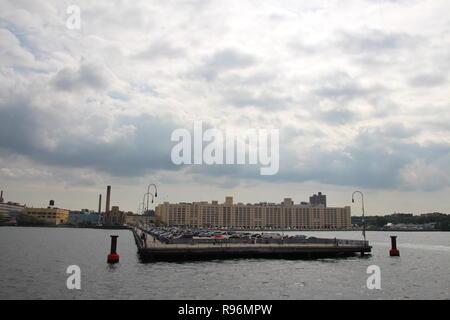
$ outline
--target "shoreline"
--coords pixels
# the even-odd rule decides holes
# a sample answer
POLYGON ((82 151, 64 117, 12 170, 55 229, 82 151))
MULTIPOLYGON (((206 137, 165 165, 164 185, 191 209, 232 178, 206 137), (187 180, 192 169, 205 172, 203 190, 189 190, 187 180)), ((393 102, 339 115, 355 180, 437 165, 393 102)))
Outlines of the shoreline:
MULTIPOLYGON (((263 229, 232 229, 210 228, 205 228, 205 230, 235 231, 242 232, 319 232, 356 232, 354 231, 363 232, 359 229, 337 229, 333 230, 325 229, 263 229)), ((60 228, 83 229, 100 229, 123 230, 127 230, 133 228, 130 226, 84 226, 62 225, 55 225, 57 226, 49 225, 0 225, 0 227, 30 227, 53 228, 60 228)), ((366 232, 450 232, 450 230, 435 230, 395 229, 375 229, 377 230, 370 229, 366 229, 366 232)))

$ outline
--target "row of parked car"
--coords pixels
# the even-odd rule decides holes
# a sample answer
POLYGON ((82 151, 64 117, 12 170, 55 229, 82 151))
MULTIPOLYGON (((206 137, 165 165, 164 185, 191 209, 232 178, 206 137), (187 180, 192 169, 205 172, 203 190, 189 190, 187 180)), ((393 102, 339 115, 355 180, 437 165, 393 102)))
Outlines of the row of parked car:
POLYGON ((160 241, 165 243, 184 242, 209 242, 207 241, 215 242, 219 241, 234 242, 249 242, 247 241, 255 240, 259 242, 263 240, 271 241, 278 240, 302 240, 307 238, 303 235, 292 235, 290 236, 277 233, 261 233, 241 232, 197 229, 189 229, 174 227, 164 227, 162 228, 148 228, 142 229, 160 241))

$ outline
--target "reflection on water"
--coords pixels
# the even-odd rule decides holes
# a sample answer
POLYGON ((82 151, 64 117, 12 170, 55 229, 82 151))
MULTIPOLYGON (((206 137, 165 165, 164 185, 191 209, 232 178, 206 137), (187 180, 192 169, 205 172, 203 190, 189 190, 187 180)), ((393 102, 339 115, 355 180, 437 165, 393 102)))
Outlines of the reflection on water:
MULTIPOLYGON (((450 233, 440 232, 368 232, 367 237, 373 247, 372 255, 333 259, 306 260, 246 259, 181 262, 159 262, 143 264, 139 261, 131 232, 125 230, 1 227, 0 235, 0 299, 449 299, 450 283, 450 233), (68 265, 78 265, 81 269, 81 290, 67 290, 66 285, 67 276, 66 271, 68 265), (381 290, 370 290, 366 289, 367 267, 374 264, 381 267, 381 290), (119 235, 117 252, 120 256, 120 263, 110 266, 106 262, 112 233, 119 235), (398 246, 402 256, 394 258, 389 257, 390 234, 398 234, 398 246)), ((309 236, 349 239, 361 239, 361 232, 302 232, 309 236)), ((291 235, 296 232, 284 232, 291 235)))

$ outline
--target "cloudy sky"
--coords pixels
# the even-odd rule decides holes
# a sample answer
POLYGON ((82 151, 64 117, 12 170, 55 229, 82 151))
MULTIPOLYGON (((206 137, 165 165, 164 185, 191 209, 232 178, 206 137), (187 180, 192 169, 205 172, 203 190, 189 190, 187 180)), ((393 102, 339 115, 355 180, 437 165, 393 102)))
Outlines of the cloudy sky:
MULTIPOLYGON (((279 201, 284 197, 292 197, 295 202, 308 200, 310 194, 321 191, 327 194, 329 205, 350 205, 352 191, 364 191, 368 215, 402 212, 450 211, 450 24, 448 0, 402 0, 214 1, 192 0, 166 1, 43 1, 3 0, 0 4, 0 188, 5 190, 6 199, 41 207, 54 198, 58 206, 72 209, 97 208, 98 193, 105 193, 105 185, 112 185, 112 204, 126 210, 136 210, 148 183, 159 185, 159 201, 222 201, 227 194, 242 202, 279 201), (176 128, 192 129, 194 120, 202 120, 205 126, 220 129, 280 129, 280 169, 277 175, 261 176, 257 165, 175 166, 169 155, 174 144, 169 138, 176 128), (72 14, 68 9, 72 4, 80 7, 80 29, 68 28, 72 14)), ((360 203, 353 207, 353 215, 360 214, 360 203)))

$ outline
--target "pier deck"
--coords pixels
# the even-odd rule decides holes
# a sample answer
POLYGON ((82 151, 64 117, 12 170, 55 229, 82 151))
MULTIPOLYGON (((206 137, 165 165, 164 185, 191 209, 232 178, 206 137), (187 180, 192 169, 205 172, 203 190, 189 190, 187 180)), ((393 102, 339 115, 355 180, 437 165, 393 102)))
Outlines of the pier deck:
POLYGON ((179 261, 184 260, 218 259, 233 258, 286 258, 290 259, 299 258, 318 258, 348 256, 358 253, 363 254, 367 252, 371 252, 371 246, 367 245, 343 244, 330 244, 326 243, 322 244, 312 243, 292 243, 268 244, 260 243, 256 244, 248 243, 228 243, 206 244, 202 243, 182 244, 166 244, 160 242, 148 235, 147 246, 143 245, 136 231, 133 231, 140 258, 144 261, 173 260, 179 261))

